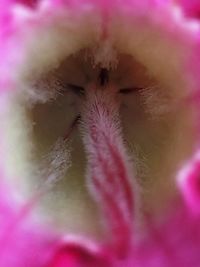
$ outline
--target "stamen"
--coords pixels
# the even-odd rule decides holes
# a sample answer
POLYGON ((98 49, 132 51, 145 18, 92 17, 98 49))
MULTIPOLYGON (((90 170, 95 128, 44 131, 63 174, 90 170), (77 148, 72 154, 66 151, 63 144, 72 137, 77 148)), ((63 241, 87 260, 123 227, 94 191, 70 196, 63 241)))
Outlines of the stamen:
POLYGON ((88 187, 94 198, 97 202, 105 219, 106 226, 112 242, 113 246, 119 257, 125 256, 131 246, 133 233, 133 225, 134 199, 132 181, 132 171, 123 141, 120 124, 119 115, 119 104, 116 99, 116 89, 114 93, 111 87, 104 90, 93 87, 87 89, 86 102, 83 109, 82 120, 84 137, 83 135, 85 147, 88 157, 88 187))
POLYGON ((68 129, 64 136, 58 139, 50 150, 48 154, 45 156, 41 162, 41 166, 38 171, 39 171, 39 175, 46 180, 40 186, 39 191, 44 192, 51 189, 59 180, 63 178, 67 171, 71 166, 71 152, 69 147, 68 146, 68 142, 71 135, 78 122, 80 119, 80 115, 79 115, 75 117, 75 118, 68 129))
POLYGON ((63 140, 63 138, 59 138, 55 143, 48 154, 45 157, 41 163, 42 167, 39 171, 39 175, 45 180, 41 186, 40 191, 42 190, 46 191, 52 189, 55 184, 65 176, 67 172, 71 165, 71 152, 67 142, 69 140, 63 140))
POLYGON ((81 117, 82 116, 78 115, 76 117, 71 124, 69 128, 64 137, 64 140, 66 140, 70 137, 72 132, 76 126, 79 121, 81 117))

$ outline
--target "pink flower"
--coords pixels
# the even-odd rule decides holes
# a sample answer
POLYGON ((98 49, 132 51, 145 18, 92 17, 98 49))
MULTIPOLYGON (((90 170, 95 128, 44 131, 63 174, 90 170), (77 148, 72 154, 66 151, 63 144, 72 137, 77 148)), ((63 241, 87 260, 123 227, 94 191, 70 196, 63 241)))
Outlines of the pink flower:
POLYGON ((200 263, 199 247, 200 243, 199 210, 200 195, 199 182, 199 109, 199 49, 200 41, 199 6, 198 1, 120 0, 37 0, 0 0, 0 53, 1 63, 0 92, 1 140, 0 144, 1 166, 0 195, 0 267, 76 267, 80 266, 95 267, 170 267, 198 267, 200 263))

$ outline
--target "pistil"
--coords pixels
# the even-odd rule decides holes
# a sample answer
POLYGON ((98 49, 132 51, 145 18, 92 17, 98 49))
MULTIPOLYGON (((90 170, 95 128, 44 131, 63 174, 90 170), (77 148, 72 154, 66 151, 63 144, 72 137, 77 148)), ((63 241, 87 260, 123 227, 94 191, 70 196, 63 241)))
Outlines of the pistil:
POLYGON ((117 97, 117 89, 110 86, 102 87, 97 87, 91 84, 86 91, 86 99, 83 107, 82 116, 82 124, 83 138, 88 161, 87 184, 90 192, 100 208, 107 232, 113 248, 117 253, 119 257, 125 256, 131 247, 133 234, 133 227, 135 200, 135 196, 133 192, 133 184, 134 180, 133 173, 124 143, 121 130, 119 113, 120 103, 117 97))

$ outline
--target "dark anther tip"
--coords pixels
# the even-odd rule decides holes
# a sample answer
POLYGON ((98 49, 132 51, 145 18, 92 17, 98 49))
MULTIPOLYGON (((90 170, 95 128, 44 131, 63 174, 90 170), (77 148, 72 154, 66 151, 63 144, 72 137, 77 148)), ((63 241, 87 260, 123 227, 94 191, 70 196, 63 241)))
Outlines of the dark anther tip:
POLYGON ((101 86, 105 86, 109 81, 109 77, 108 70, 106 68, 102 68, 99 75, 99 81, 101 86))
POLYGON ((67 84, 68 88, 75 94, 79 96, 84 96, 85 94, 85 89, 82 87, 77 85, 71 84, 67 84))
POLYGON ((118 91, 120 94, 124 94, 125 95, 136 92, 142 89, 142 88, 137 87, 134 87, 130 88, 123 88, 118 91))

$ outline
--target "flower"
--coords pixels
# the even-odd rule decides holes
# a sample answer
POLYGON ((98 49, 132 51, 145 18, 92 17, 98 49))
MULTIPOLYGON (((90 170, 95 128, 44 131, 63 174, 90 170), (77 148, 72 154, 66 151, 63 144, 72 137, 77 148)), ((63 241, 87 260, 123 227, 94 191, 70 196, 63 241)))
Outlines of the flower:
POLYGON ((200 241, 199 212, 199 156, 198 137, 199 69, 199 36, 200 28, 198 11, 199 5, 197 1, 121 0, 42 0, 34 1, 0 0, 0 53, 1 63, 0 92, 1 140, 0 144, 1 158, 0 207, 0 266, 5 267, 44 267, 83 266, 132 267, 199 266, 200 258, 198 249, 200 241))

